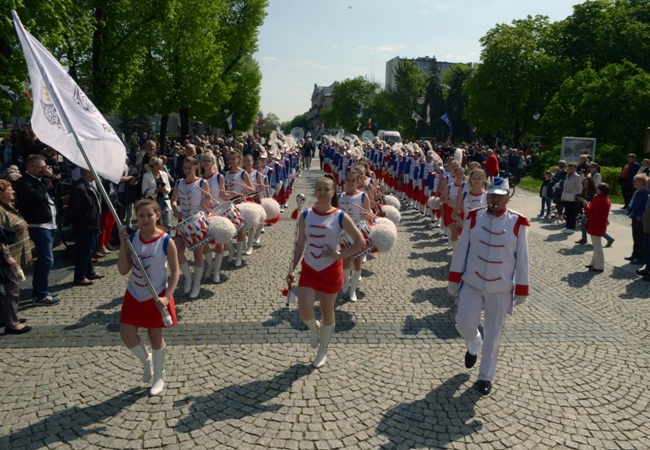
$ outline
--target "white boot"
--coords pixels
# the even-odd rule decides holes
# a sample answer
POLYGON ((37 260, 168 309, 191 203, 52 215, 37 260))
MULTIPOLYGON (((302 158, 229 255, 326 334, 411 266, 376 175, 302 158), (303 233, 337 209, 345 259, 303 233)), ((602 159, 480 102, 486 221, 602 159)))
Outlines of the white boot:
POLYGON ((189 266, 187 262, 180 264, 180 268, 182 273, 184 277, 184 286, 183 290, 185 294, 187 294, 191 291, 192 287, 192 277, 189 266))
POLYGON ((142 379, 143 382, 146 382, 150 380, 153 374, 152 361, 152 357, 146 346, 142 340, 140 343, 134 347, 128 349, 137 356, 136 357, 143 363, 144 369, 142 379))
POLYGON ((349 290, 349 295, 350 301, 355 302, 357 301, 356 291, 358 283, 361 277, 361 271, 352 271, 351 276, 351 278, 349 290))
POLYGON ((263 230, 264 224, 260 224, 256 230, 254 243, 258 245, 260 244, 261 240, 261 235, 263 232, 263 230))
POLYGON ((235 267, 240 267, 242 264, 242 251, 245 244, 245 241, 237 241, 237 251, 235 263, 235 267))
POLYGON ((246 250, 244 254, 247 255, 251 255, 253 251, 254 237, 255 231, 256 230, 252 229, 248 231, 247 242, 247 246, 246 250))
POLYGON ((334 324, 330 326, 324 325, 321 324, 320 329, 319 344, 319 348, 315 359, 313 363, 313 367, 318 368, 322 367, 326 363, 328 346, 334 328, 334 324))
POLYGON ((234 248, 231 241, 226 244, 226 246, 228 250, 228 257, 227 262, 230 263, 233 261, 234 257, 234 248))
POLYGON ((153 372, 154 379, 153 384, 150 390, 150 395, 155 396, 161 393, 163 389, 165 376, 164 360, 165 348, 157 350, 152 350, 153 372))
POLYGON ((223 257, 223 253, 216 253, 214 259, 214 263, 213 282, 218 284, 221 280, 220 279, 220 270, 223 257))
POLYGON ((317 348, 319 343, 320 323, 319 321, 312 317, 312 318, 305 322, 309 329, 310 330, 309 335, 310 340, 310 344, 312 348, 317 348))
POLYGON ((195 266, 194 276, 194 280, 190 296, 193 299, 198 297, 200 290, 201 281, 204 269, 204 267, 201 267, 197 266, 196 268, 195 266))
POLYGON ((209 252, 205 254, 204 253, 205 266, 204 264, 203 278, 209 279, 213 269, 213 258, 212 251, 209 252))
POLYGON ((343 269, 343 285, 341 289, 341 292, 346 293, 349 289, 349 281, 351 270, 350 268, 346 269, 343 269))

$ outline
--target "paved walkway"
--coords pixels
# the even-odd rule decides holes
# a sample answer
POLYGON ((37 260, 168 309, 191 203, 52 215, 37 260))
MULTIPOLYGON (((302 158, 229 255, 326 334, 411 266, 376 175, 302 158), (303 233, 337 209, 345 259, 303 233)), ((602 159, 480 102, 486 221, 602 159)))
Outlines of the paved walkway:
MULTIPOLYGON (((622 258, 631 248, 626 220, 613 213, 614 248, 606 249, 606 270, 602 275, 584 271, 590 247, 573 245, 577 237, 558 234, 559 227, 533 220, 529 235, 531 254, 531 296, 507 322, 493 393, 481 398, 471 390, 477 372, 463 367, 464 346, 454 327, 455 306, 445 290, 449 253, 440 234, 416 213, 403 208, 398 244, 391 253, 369 260, 364 266, 358 303, 341 302, 337 308, 337 324, 326 366, 319 371, 309 368, 314 355, 295 307, 287 308, 280 294, 289 259, 294 222, 289 219, 290 210, 263 237, 263 246, 246 259, 243 268, 226 267, 222 285, 205 284, 198 299, 177 296, 180 325, 164 332, 168 343, 166 388, 160 397, 148 398, 148 386, 142 385, 140 364, 121 344, 116 326, 126 279, 117 273, 114 254, 99 264, 101 273, 109 275, 90 288, 73 286, 71 266, 57 267, 53 276, 65 301, 53 308, 32 308, 25 299, 20 310, 35 330, 24 336, 0 335, 0 449, 45 448, 286 448, 295 449, 360 448, 376 449, 447 448, 639 448, 650 448, 649 359, 645 345, 650 331, 650 285, 640 280, 622 258)), ((535 217, 538 201, 535 195, 518 192, 511 206, 535 217)), ((313 184, 319 173, 312 171, 301 178, 295 187, 312 201, 313 184)))

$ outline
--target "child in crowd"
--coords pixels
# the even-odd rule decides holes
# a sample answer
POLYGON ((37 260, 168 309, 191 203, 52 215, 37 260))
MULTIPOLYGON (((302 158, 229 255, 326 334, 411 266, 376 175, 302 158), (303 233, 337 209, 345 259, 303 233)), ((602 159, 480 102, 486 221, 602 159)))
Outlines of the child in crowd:
POLYGON ((543 218, 548 219, 550 215, 551 204, 553 197, 552 172, 547 170, 544 174, 544 179, 540 188, 541 206, 541 211, 537 218, 543 218))

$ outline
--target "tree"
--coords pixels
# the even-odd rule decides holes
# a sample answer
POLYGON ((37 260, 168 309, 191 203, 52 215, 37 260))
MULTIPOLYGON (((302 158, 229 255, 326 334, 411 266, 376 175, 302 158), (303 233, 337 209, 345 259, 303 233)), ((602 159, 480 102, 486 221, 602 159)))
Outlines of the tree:
POLYGON ((354 133, 360 125, 360 118, 363 114, 362 110, 379 88, 378 84, 362 76, 351 79, 347 79, 336 84, 333 91, 333 99, 331 111, 327 117, 323 111, 323 116, 326 126, 331 127, 338 125, 354 133))
POLYGON ((406 60, 402 60, 397 66, 395 70, 395 89, 388 89, 388 96, 392 104, 391 113, 392 117, 389 119, 389 123, 394 123, 396 128, 404 137, 413 138, 416 136, 416 124, 414 119, 412 119, 412 113, 418 109, 417 98, 426 92, 430 74, 424 74, 413 62, 406 60))
POLYGON ((264 119, 265 124, 267 128, 275 129, 280 126, 281 126, 281 122, 278 116, 274 113, 270 112, 271 113, 267 113, 264 119))
POLYGON ((515 145, 519 145, 521 137, 534 126, 533 114, 546 104, 550 98, 556 91, 565 74, 561 61, 548 53, 545 48, 553 41, 549 31, 548 17, 544 16, 528 17, 526 19, 513 21, 511 25, 499 24, 480 39, 482 44, 481 63, 464 84, 469 100, 465 117, 483 131, 498 136, 512 139, 515 145))
POLYGON ((443 82, 447 89, 446 104, 446 111, 454 128, 453 133, 455 141, 469 141, 474 137, 470 125, 465 116, 465 112, 468 104, 468 99, 463 87, 465 82, 469 77, 471 73, 470 66, 458 64, 451 67, 443 76, 443 82))

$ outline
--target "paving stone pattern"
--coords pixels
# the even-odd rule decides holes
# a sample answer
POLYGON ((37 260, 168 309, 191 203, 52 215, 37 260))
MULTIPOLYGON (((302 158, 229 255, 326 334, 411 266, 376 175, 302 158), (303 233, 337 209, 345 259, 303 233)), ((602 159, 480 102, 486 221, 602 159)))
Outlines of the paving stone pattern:
MULTIPOLYGON (((204 283, 199 298, 192 300, 177 290, 179 326, 166 330, 167 380, 162 396, 150 398, 141 378, 141 364, 121 344, 117 326, 126 279, 117 273, 115 252, 98 264, 98 271, 108 276, 89 287, 73 287, 71 265, 58 261, 52 279, 64 299, 59 306, 34 308, 29 301, 29 281, 22 290, 21 313, 35 329, 26 336, 0 335, 0 449, 139 448, 328 449, 333 448, 388 449, 443 448, 488 449, 514 448, 641 449, 650 448, 649 361, 647 350, 650 317, 649 284, 639 280, 630 268, 609 266, 604 274, 585 272, 589 252, 575 251, 567 242, 550 239, 539 223, 533 222, 529 234, 531 258, 531 296, 507 322, 492 395, 482 398, 471 389, 478 369, 466 370, 463 365, 464 345, 454 327, 455 305, 445 290, 449 253, 442 235, 417 213, 403 206, 398 243, 392 252, 369 259, 364 266, 360 300, 354 304, 341 299, 337 306, 335 330, 326 367, 316 371, 309 366, 315 354, 295 307, 286 307, 281 294, 289 262, 293 234, 292 205, 278 224, 268 227, 261 244, 238 270, 224 261, 222 284, 204 283)), ((314 169, 298 180, 295 192, 304 192, 312 202, 314 182, 320 174, 314 169)), ((538 202, 534 195, 518 191, 512 202, 538 202)))

